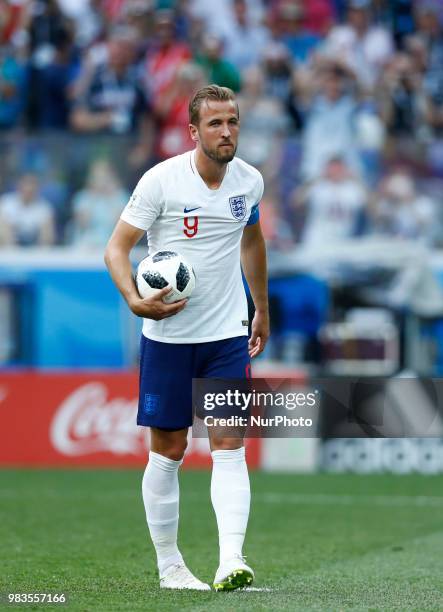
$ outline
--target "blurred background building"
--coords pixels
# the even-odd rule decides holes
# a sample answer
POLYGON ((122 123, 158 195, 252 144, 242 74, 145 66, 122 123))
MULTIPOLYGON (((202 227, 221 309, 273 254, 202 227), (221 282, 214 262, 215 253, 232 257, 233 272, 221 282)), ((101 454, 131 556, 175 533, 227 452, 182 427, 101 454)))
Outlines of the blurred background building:
MULTIPOLYGON (((439 0, 220 0, 214 4, 203 0, 0 0, 0 363, 5 374, 12 368, 64 369, 107 368, 130 369, 137 363, 139 324, 123 305, 103 267, 102 253, 113 226, 141 174, 158 161, 193 148, 188 133, 187 103, 194 90, 213 81, 237 91, 242 125, 238 155, 261 170, 266 186, 260 214, 268 247, 272 336, 268 349, 255 366, 255 374, 361 376, 405 373, 438 377, 443 371, 443 3, 439 0)), ((146 255, 141 245, 133 261, 146 255)))

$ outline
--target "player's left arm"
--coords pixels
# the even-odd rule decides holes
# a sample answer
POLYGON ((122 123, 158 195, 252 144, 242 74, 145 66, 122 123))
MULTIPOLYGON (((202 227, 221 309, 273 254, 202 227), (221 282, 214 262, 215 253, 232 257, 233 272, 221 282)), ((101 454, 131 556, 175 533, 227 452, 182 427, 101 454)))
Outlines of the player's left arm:
POLYGON ((250 290, 255 307, 255 314, 252 322, 251 331, 251 336, 249 340, 249 353, 251 358, 255 357, 263 351, 270 334, 268 296, 268 284, 267 271, 266 248, 264 238, 261 229, 259 219, 256 223, 245 226, 241 243, 241 262, 243 271, 250 290))

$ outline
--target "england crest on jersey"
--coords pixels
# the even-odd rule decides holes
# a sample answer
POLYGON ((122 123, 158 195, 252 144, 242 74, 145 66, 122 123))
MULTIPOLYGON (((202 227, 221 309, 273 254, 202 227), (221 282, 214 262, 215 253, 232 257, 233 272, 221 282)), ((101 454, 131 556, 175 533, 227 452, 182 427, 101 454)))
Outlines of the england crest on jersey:
POLYGON ((246 215, 246 199, 244 195, 239 195, 241 196, 236 196, 229 198, 230 208, 231 208, 231 212, 234 218, 238 220, 243 220, 246 215))

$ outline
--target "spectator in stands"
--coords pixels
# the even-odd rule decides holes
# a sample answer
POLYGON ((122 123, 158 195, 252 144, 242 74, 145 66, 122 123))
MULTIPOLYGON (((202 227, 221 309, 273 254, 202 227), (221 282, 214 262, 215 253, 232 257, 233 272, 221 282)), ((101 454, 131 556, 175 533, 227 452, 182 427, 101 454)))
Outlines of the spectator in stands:
POLYGON ((372 208, 372 224, 374 233, 402 239, 418 240, 428 245, 432 245, 438 237, 439 229, 437 223, 435 206, 433 201, 425 195, 418 193, 413 180, 409 174, 402 170, 395 170, 381 182, 379 194, 372 208))
POLYGON ((37 0, 33 5, 33 11, 29 25, 30 45, 30 49, 33 64, 39 67, 46 64, 49 60, 53 51, 54 44, 58 38, 60 30, 64 31, 73 27, 73 23, 65 16, 56 0, 37 0))
POLYGON ((26 174, 19 179, 16 191, 3 195, 0 199, 0 227, 2 228, 0 238, 5 244, 23 246, 53 245, 55 238, 53 212, 50 203, 39 195, 39 183, 36 175, 26 174))
POLYGON ((324 37, 334 24, 336 18, 334 5, 338 4, 337 0, 311 0, 303 2, 303 29, 319 36, 324 37))
POLYGON ((233 0, 232 5, 233 13, 233 17, 226 28, 220 33, 224 41, 224 55, 227 60, 233 64, 241 71, 259 63, 264 49, 270 38, 268 30, 259 24, 255 24, 251 18, 246 0, 233 0))
POLYGON ((204 69, 208 83, 216 83, 221 86, 227 87, 236 92, 240 90, 241 83, 240 74, 235 66, 223 58, 223 42, 218 36, 206 34, 203 38, 201 52, 196 55, 196 62, 204 69))
POLYGON ((331 30, 325 42, 325 53, 330 57, 335 57, 346 63, 359 79, 360 85, 368 91, 373 91, 380 72, 391 56, 394 50, 393 40, 389 31, 381 26, 375 25, 371 22, 371 0, 350 0, 348 4, 347 19, 345 24, 336 26, 331 30))
POLYGON ((108 160, 97 160, 91 165, 86 185, 83 189, 75 194, 73 198, 73 218, 68 233, 69 242, 75 246, 94 248, 103 247, 107 242, 118 219, 122 209, 128 198, 128 193, 121 185, 115 172, 108 160))
POLYGON ((141 57, 145 56, 148 42, 153 39, 155 34, 154 11, 154 3, 144 0, 131 0, 123 5, 123 19, 127 26, 131 28, 134 34, 134 40, 137 50, 141 57))
POLYGON ((270 159, 277 162, 279 158, 278 147, 280 140, 288 129, 290 122, 283 103, 277 98, 270 95, 266 88, 265 75, 261 67, 253 67, 243 73, 243 87, 237 97, 242 125, 242 136, 239 142, 238 154, 241 158, 254 165, 260 166, 270 159))
POLYGON ((417 39, 423 44, 426 54, 426 68, 425 87, 428 94, 432 97, 442 98, 443 94, 443 32, 442 28, 443 6, 429 1, 422 3, 416 3, 415 16, 417 30, 413 38, 417 39))
POLYGON ((202 49, 205 36, 213 36, 218 39, 221 39, 220 35, 216 33, 214 34, 209 32, 206 27, 204 20, 202 18, 194 16, 189 16, 187 23, 186 40, 194 58, 200 54, 202 49))
POLYGON ((25 86, 25 70, 22 64, 18 59, 12 45, 0 46, 0 130, 10 129, 16 126, 19 122, 23 108, 23 101, 25 86))
POLYGON ((19 42, 17 38, 24 34, 24 29, 28 21, 32 3, 27 0, 18 0, 14 1, 8 0, 0 0, 0 46, 7 44, 15 44, 19 42))
POLYGON ((345 158, 347 164, 356 172, 360 171, 360 166, 356 147, 354 119, 357 109, 355 82, 354 76, 347 67, 335 61, 330 61, 324 58, 320 58, 314 71, 302 85, 301 95, 304 99, 303 106, 305 110, 304 118, 305 124, 302 140, 302 158, 301 171, 304 178, 310 180, 318 177, 322 171, 327 160, 338 155, 345 158))
POLYGON ((124 9, 128 1, 129 0, 102 0, 101 2, 102 8, 106 21, 110 26, 114 26, 119 23, 120 23, 122 18, 124 9))
POLYGON ((282 103, 286 104, 289 98, 291 89, 293 74, 293 64, 288 50, 283 43, 272 42, 263 49, 262 64, 265 77, 265 90, 267 94, 280 100, 282 103))
POLYGON ((415 30, 414 17, 414 4, 418 4, 409 0, 394 0, 390 2, 373 2, 373 12, 376 22, 382 24, 391 31, 396 48, 402 50, 405 45, 405 39, 415 30))
POLYGON ((196 91, 205 84, 205 76, 201 66, 188 62, 179 68, 173 85, 158 98, 154 111, 159 124, 159 128, 157 140, 156 154, 159 159, 165 159, 185 152, 193 146, 189 133, 189 116, 188 109, 190 92, 196 91))
POLYGON ((322 176, 317 180, 298 189, 294 194, 295 216, 303 215, 305 221, 302 229, 301 242, 307 247, 319 247, 323 245, 335 243, 354 237, 362 233, 368 201, 368 194, 362 183, 355 177, 343 158, 334 157, 327 162, 322 176))
POLYGON ((286 34, 293 35, 298 39, 294 46, 301 55, 299 59, 304 62, 307 58, 304 54, 311 49, 312 45, 316 46, 319 41, 324 38, 335 22, 335 9, 334 4, 337 4, 337 0, 310 0, 307 2, 304 0, 273 0, 271 3, 271 8, 269 16, 273 33, 279 35, 286 34), (274 30, 277 26, 277 32, 274 30))
POLYGON ((152 49, 148 50, 146 58, 145 78, 146 88, 149 93, 150 98, 154 107, 157 105, 158 101, 173 85, 175 78, 180 67, 191 59, 191 52, 187 44, 176 40, 175 35, 175 29, 174 12, 167 10, 161 10, 156 13, 155 20, 155 31, 156 35, 154 44, 152 49))
POLYGON ((105 32, 105 18, 103 8, 103 0, 57 0, 60 8, 64 15, 73 21, 75 28, 75 42, 79 47, 84 48, 90 45, 100 37, 105 32))
POLYGON ((82 83, 79 94, 74 103, 70 118, 70 124, 74 130, 81 133, 127 135, 136 132, 140 135, 139 143, 131 156, 132 164, 139 166, 146 162, 151 152, 152 142, 152 125, 149 113, 150 108, 136 68, 133 64, 135 51, 130 30, 115 30, 109 41, 107 59, 97 65, 89 77, 82 83))
MULTIPOLYGON (((236 20, 235 16, 237 9, 234 2, 225 0, 217 2, 208 2, 208 0, 187 0, 188 12, 192 21, 198 20, 204 24, 204 29, 209 33, 224 37, 225 33, 229 31, 236 20)), ((246 0, 243 7, 239 10, 246 12, 249 25, 254 26, 264 23, 266 17, 265 4, 270 4, 265 0, 246 0)))
POLYGON ((54 57, 57 44, 62 37, 67 37, 69 33, 73 33, 74 25, 62 12, 56 0, 38 0, 32 4, 33 11, 29 25, 29 45, 28 96, 28 107, 27 112, 29 124, 34 127, 38 126, 41 113, 40 107, 42 91, 42 71, 50 64, 54 57))
POLYGON ((280 251, 290 250, 294 248, 294 235, 290 224, 286 221, 280 198, 278 192, 278 183, 270 180, 260 204, 260 219, 263 235, 269 248, 280 251))
POLYGON ((442 7, 433 2, 426 2, 416 6, 415 15, 417 30, 416 34, 411 37, 409 44, 415 48, 422 46, 425 63, 425 73, 423 81, 423 89, 426 96, 426 112, 428 123, 437 137, 441 138, 443 134, 443 50, 442 7))
POLYGON ((278 4, 272 19, 272 28, 277 39, 284 43, 289 50, 293 59, 299 64, 305 64, 309 59, 311 54, 319 44, 321 40, 320 36, 313 33, 304 27, 303 19, 306 9, 306 4, 304 5, 300 2, 286 1, 278 4))
POLYGON ((61 30, 54 41, 54 55, 48 64, 40 70, 38 88, 38 116, 37 123, 40 127, 54 129, 67 129, 69 124, 69 116, 71 103, 74 93, 73 85, 80 71, 80 61, 73 44, 72 33, 61 30))
POLYGON ((422 85, 423 79, 419 67, 412 56, 406 53, 398 53, 393 56, 384 70, 378 86, 377 96, 379 103, 381 117, 391 135, 412 137, 417 136, 420 129, 424 122, 426 104, 422 85))

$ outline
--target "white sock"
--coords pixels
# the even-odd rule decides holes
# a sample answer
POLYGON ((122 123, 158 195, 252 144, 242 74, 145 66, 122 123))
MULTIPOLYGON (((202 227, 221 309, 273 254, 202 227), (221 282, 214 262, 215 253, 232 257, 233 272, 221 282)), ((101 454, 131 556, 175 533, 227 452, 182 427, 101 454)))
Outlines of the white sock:
POLYGON ((248 521, 250 505, 250 486, 244 447, 233 450, 216 450, 212 452, 213 466, 211 485, 211 498, 217 520, 219 535, 220 557, 220 564, 236 555, 241 555, 248 521))
POLYGON ((170 459, 150 450, 149 461, 142 480, 142 491, 147 521, 151 537, 156 551, 159 573, 161 578, 167 568, 172 565, 184 561, 177 547, 177 537, 179 513, 179 495, 178 470, 182 462, 170 459))

